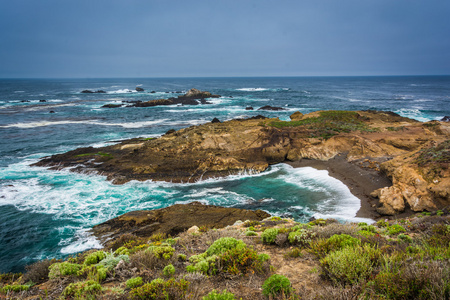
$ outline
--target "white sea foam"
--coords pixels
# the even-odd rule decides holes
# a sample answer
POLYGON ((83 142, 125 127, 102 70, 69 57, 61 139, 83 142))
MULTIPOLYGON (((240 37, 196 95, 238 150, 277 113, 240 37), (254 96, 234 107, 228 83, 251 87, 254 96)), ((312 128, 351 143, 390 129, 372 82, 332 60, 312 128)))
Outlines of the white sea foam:
POLYGON ((160 120, 148 121, 134 122, 116 123, 112 123, 100 122, 97 120, 73 120, 51 121, 43 121, 23 123, 18 123, 6 125, 0 125, 0 128, 9 128, 13 127, 25 129, 30 128, 49 126, 61 125, 74 124, 84 124, 104 126, 119 126, 125 128, 139 128, 146 127, 162 123, 169 119, 158 119, 160 120))
POLYGON ((103 248, 103 247, 95 236, 94 236, 86 229, 79 229, 76 233, 73 239, 64 240, 60 242, 60 246, 67 245, 62 248, 60 252, 63 254, 68 254, 75 253, 83 251, 90 249, 99 249, 103 248))
POLYGON ((256 88, 243 88, 235 89, 238 91, 253 92, 270 91, 284 91, 291 90, 288 88, 263 88, 260 87, 256 88))
POLYGON ((424 115, 420 110, 421 109, 401 109, 394 111, 394 112, 404 117, 406 117, 414 119, 422 122, 426 122, 432 120, 432 119, 425 116, 424 115))
POLYGON ((118 90, 106 92, 109 94, 120 94, 133 93, 137 93, 137 91, 136 90, 124 89, 120 89, 118 90))

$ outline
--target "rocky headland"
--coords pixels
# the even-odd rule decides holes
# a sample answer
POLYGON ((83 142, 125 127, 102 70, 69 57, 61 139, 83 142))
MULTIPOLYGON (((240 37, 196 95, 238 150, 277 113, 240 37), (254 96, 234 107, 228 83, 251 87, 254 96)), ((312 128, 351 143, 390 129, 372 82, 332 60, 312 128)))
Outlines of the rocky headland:
POLYGON ((175 182, 188 182, 246 172, 262 172, 270 165, 284 162, 307 165, 316 161, 332 164, 338 158, 351 166, 353 171, 347 175, 358 182, 359 171, 370 171, 374 179, 387 177, 391 181, 366 192, 371 199, 377 199, 375 204, 377 212, 384 215, 394 215, 410 209, 414 211, 433 211, 450 204, 450 178, 449 174, 450 152, 450 126, 448 122, 433 121, 424 123, 402 117, 392 112, 374 111, 319 111, 304 115, 298 112, 293 114, 290 121, 283 121, 261 117, 210 123, 178 130, 154 139, 135 138, 110 146, 99 148, 80 148, 66 153, 44 158, 35 165, 56 169, 69 168, 76 172, 93 172, 104 175, 115 184, 122 184, 131 180, 149 180, 175 182))

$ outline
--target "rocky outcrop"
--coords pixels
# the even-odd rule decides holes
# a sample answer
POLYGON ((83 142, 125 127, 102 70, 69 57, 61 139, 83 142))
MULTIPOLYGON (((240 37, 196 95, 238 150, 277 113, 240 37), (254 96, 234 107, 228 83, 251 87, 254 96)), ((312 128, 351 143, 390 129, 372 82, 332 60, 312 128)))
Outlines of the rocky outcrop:
POLYGON ((229 225, 233 225, 237 221, 256 220, 258 221, 271 216, 267 213, 260 210, 255 211, 235 208, 229 208, 210 205, 204 205, 198 202, 194 202, 189 204, 177 204, 165 208, 154 210, 149 210, 133 211, 107 221, 98 225, 94 226, 92 230, 94 234, 103 244, 107 241, 110 242, 124 234, 132 234, 141 237, 148 238, 156 233, 163 233, 171 236, 175 236, 193 226, 212 228, 222 228, 229 225))
POLYGON ((386 174, 392 181, 393 185, 374 192, 373 196, 379 198, 378 211, 383 214, 394 214, 409 208, 415 211, 432 210, 450 204, 449 163, 450 159, 448 154, 450 131, 450 124, 446 122, 433 122, 423 123, 388 112, 364 111, 355 112, 335 111, 321 111, 304 115, 295 121, 287 122, 275 118, 269 119, 262 116, 243 120, 233 120, 220 123, 211 122, 167 133, 161 137, 153 140, 137 139, 128 140, 115 145, 99 148, 83 148, 42 159, 37 165, 58 169, 70 167, 72 171, 102 173, 115 184, 121 184, 131 180, 155 180, 173 182, 192 182, 213 177, 220 177, 243 172, 263 172, 269 165, 287 161, 298 161, 305 159, 326 161, 339 155, 344 155, 349 162, 366 161, 361 166, 386 174))
POLYGON ((290 116, 291 121, 298 121, 302 119, 303 118, 303 114, 301 112, 297 111, 298 112, 295 112, 292 114, 290 116))
POLYGON ((84 90, 80 92, 83 93, 106 93, 106 91, 102 90, 93 91, 91 90, 84 90))
POLYGON ((138 92, 144 92, 144 89, 140 87, 136 87, 135 90, 138 92))
POLYGON ((148 107, 166 105, 190 105, 207 104, 211 104, 205 99, 210 98, 217 98, 221 96, 217 95, 214 95, 209 92, 205 91, 201 91, 196 89, 190 89, 187 93, 176 98, 160 99, 152 100, 144 102, 140 102, 130 105, 130 107, 148 107))
POLYGON ((278 111, 284 110, 284 108, 278 107, 274 107, 269 105, 265 105, 267 106, 264 106, 258 109, 259 110, 263 110, 278 111))

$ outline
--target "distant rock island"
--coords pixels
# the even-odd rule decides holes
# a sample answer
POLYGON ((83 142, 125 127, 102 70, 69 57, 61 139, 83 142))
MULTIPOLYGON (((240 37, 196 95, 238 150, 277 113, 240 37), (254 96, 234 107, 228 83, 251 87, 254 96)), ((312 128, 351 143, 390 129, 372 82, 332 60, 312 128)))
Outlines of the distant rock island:
MULTIPOLYGON (((393 215, 408 209, 415 211, 434 210, 450 205, 450 123, 434 121, 424 123, 403 117, 391 112, 377 111, 319 111, 304 115, 298 112, 292 115, 291 121, 281 121, 277 118, 255 118, 208 123, 171 132, 155 139, 134 138, 111 146, 96 148, 82 148, 45 158, 34 165, 50 167, 56 170, 68 168, 76 172, 96 172, 104 175, 115 184, 122 184, 131 180, 150 180, 174 182, 192 182, 213 177, 221 177, 243 172, 263 172, 270 165, 283 162, 294 163, 319 161, 329 166, 340 156, 347 165, 351 165, 353 170, 346 175, 358 181, 359 171, 367 170, 381 177, 387 176, 393 184, 376 186, 369 196, 377 199, 376 210, 382 215, 393 215)), ((192 99, 212 96, 193 91, 175 99, 192 99)), ((339 168, 344 168, 342 163, 339 168)))

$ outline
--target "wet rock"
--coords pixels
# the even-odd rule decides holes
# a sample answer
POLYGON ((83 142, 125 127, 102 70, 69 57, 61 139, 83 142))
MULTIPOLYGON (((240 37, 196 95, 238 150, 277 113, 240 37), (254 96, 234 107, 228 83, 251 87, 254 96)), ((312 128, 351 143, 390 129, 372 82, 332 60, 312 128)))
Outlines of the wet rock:
POLYGON ((221 121, 219 119, 215 118, 210 122, 213 123, 221 123, 221 121))
POLYGON ((169 135, 176 132, 176 130, 175 129, 172 129, 168 130, 165 134, 165 135, 169 135))
POLYGON ((439 121, 446 122, 450 122, 450 116, 445 116, 439 121))
POLYGON ((47 100, 42 100, 44 99, 40 100, 38 101, 40 102, 47 102, 47 100))
POLYGON ((101 107, 103 108, 117 108, 123 106, 120 104, 106 104, 101 107))
POLYGON ((248 107, 246 107, 245 110, 253 110, 254 108, 250 106, 248 107))
POLYGON ((49 113, 55 113, 55 111, 49 111, 49 113))
POLYGON ((156 93, 156 91, 152 91, 149 93, 153 93, 151 94, 156 93))
POLYGON ((143 92, 144 90, 144 89, 140 87, 136 87, 135 90, 138 92, 143 92))
POLYGON ((263 110, 278 111, 285 110, 284 108, 280 107, 274 107, 269 105, 265 105, 267 106, 264 106, 258 109, 259 110, 263 110))
POLYGON ((233 224, 239 220, 255 220, 259 221, 271 216, 267 213, 260 210, 249 210, 234 208, 229 208, 210 205, 204 205, 198 202, 194 202, 189 204, 178 204, 165 208, 154 210, 146 210, 130 212, 100 224, 93 227, 92 232, 103 244, 112 242, 117 238, 124 234, 133 234, 139 237, 147 238, 156 233, 164 233, 171 236, 175 236, 195 226, 200 227, 204 226, 210 228, 222 228, 233 224))
POLYGON ((91 90, 84 90, 80 92, 83 93, 106 93, 106 91, 102 90, 93 91, 91 90))

